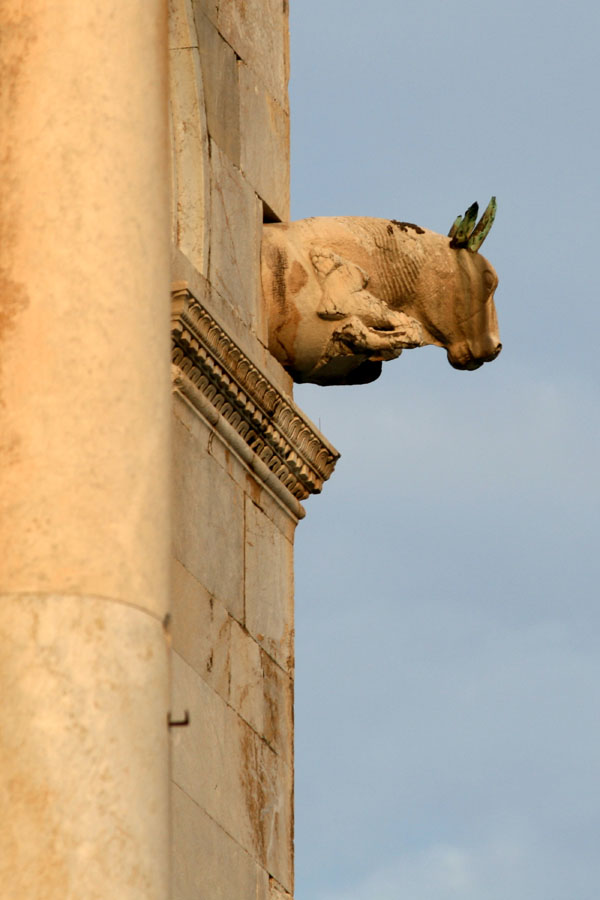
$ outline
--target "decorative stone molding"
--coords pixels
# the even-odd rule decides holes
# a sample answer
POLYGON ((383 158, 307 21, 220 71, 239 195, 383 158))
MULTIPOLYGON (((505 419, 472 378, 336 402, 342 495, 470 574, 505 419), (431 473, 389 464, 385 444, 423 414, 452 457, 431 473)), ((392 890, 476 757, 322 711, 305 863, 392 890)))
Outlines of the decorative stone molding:
MULTIPOLYGON (((275 476, 277 483, 299 501, 314 493, 319 493, 334 469, 339 454, 314 427, 289 398, 285 397, 248 358, 186 286, 175 285, 172 294, 172 356, 174 389, 182 393, 212 425, 219 419, 226 421, 226 434, 235 433, 259 464, 251 467, 268 482, 275 476)), ((248 463, 248 453, 246 448, 243 457, 248 463)))

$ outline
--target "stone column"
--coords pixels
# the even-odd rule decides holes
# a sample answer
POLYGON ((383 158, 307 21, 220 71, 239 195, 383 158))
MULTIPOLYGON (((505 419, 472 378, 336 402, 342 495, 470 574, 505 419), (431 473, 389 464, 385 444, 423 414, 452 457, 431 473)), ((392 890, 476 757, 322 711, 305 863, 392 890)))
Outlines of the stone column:
POLYGON ((167 735, 167 659, 163 622, 167 605, 169 534, 169 214, 167 165, 166 12, 164 0, 26 0, 0 0, 1 59, 0 198, 0 678, 3 693, 0 721, 0 897, 53 900, 113 898, 166 898, 168 890, 167 735))

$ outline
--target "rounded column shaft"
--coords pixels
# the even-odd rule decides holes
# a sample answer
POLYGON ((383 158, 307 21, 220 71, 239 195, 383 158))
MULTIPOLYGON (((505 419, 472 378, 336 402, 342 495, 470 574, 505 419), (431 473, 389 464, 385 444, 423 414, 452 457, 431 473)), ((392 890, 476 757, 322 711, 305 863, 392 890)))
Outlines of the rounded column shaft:
POLYGON ((0 842, 8 850, 0 862, 0 881, 7 896, 35 898, 164 898, 167 890, 167 662, 162 620, 167 608, 169 537, 169 218, 167 137, 166 10, 165 0, 103 0, 102 4, 73 0, 0 0, 0 406, 0 633, 3 649, 0 671, 4 709, 0 727, 0 766, 5 784, 0 842))

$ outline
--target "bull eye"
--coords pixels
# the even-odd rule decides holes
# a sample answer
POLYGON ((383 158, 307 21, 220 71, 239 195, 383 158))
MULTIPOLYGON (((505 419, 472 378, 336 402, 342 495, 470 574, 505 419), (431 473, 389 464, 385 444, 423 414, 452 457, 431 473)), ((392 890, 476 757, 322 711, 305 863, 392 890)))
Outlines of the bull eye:
POLYGON ((489 270, 485 270, 482 276, 483 282, 487 290, 491 293, 497 287, 498 281, 497 277, 494 273, 489 270))

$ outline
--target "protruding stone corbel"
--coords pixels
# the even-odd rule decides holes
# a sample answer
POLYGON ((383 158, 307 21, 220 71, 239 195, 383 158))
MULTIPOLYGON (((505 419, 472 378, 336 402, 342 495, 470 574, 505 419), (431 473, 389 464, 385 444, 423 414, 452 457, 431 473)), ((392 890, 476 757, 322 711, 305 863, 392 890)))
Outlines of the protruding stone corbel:
POLYGON ((173 284, 172 299, 172 343, 173 387, 222 435, 259 479, 301 518, 303 511, 297 502, 321 491, 323 484, 331 475, 339 454, 289 398, 283 395, 264 373, 253 363, 193 294, 185 282, 173 284))
POLYGON ((375 218, 316 218, 264 226, 262 253, 262 284, 269 321, 269 349, 297 382, 311 382, 322 385, 367 383, 376 379, 381 372, 382 362, 398 357, 404 349, 433 344, 446 348, 450 364, 459 369, 475 369, 496 357, 501 350, 493 295, 499 279, 490 263, 477 252, 493 223, 496 206, 494 197, 479 222, 477 203, 455 221, 447 237, 409 223, 375 218))

